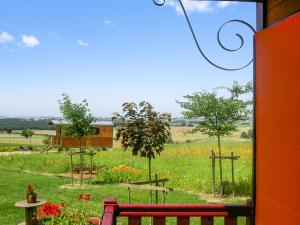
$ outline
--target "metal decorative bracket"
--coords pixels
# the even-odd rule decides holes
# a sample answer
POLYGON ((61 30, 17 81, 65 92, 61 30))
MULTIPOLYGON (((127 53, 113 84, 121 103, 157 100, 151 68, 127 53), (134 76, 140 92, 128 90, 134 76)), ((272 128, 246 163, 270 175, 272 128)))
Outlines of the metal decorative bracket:
MULTIPOLYGON (((184 15, 190 30, 193 38, 198 50, 207 62, 216 67, 222 70, 229 71, 236 71, 241 70, 247 67, 253 62, 253 58, 245 65, 241 67, 233 68, 226 68, 218 65, 209 59, 205 54, 201 48, 190 21, 184 6, 182 2, 182 0, 178 0, 179 3, 184 15)), ((223 27, 230 23, 240 23, 247 26, 254 33, 256 32, 255 28, 248 23, 242 20, 237 19, 233 19, 226 22, 220 27, 218 31, 217 36, 218 43, 223 50, 230 52, 234 52, 240 50, 244 45, 244 39, 241 34, 237 33, 236 32, 236 36, 240 39, 240 45, 238 48, 232 49, 225 47, 222 43, 220 39, 220 34, 223 27)), ((166 0, 153 0, 153 3, 158 6, 162 6, 166 4, 166 0)))

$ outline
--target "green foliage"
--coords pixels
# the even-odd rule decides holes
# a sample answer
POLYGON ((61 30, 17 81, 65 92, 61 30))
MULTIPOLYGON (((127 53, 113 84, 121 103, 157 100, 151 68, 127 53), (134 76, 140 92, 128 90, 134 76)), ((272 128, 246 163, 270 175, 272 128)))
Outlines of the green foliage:
POLYGON ((48 145, 50 144, 51 138, 50 137, 46 137, 42 140, 43 144, 48 145))
POLYGON ((254 130, 250 129, 249 128, 248 133, 249 138, 253 138, 253 131, 254 130))
POLYGON ((148 159, 155 158, 155 155, 160 153, 164 149, 164 145, 167 141, 171 135, 170 128, 169 124, 172 116, 168 113, 163 113, 161 114, 154 111, 152 106, 147 102, 143 101, 138 105, 134 103, 123 103, 123 109, 124 115, 122 115, 115 113, 112 118, 112 121, 120 121, 121 124, 117 130, 116 136, 116 140, 121 140, 121 144, 124 149, 132 148, 132 154, 136 156, 137 155, 148 158, 148 159))
POLYGON ((249 139, 249 136, 247 132, 243 131, 240 136, 241 138, 245 139, 249 139))
POLYGON ((12 118, 3 118, 1 119, 0 120, 0 131, 6 131, 7 127, 8 128, 12 130, 23 130, 30 129, 49 130, 54 130, 55 128, 56 127, 52 125, 48 125, 48 120, 44 119, 32 119, 12 118))
POLYGON ((249 139, 253 137, 253 130, 251 129, 250 128, 247 132, 245 131, 242 132, 240 136, 241 138, 245 139, 249 139))
POLYGON ((237 122, 245 119, 250 115, 250 111, 248 108, 249 102, 239 99, 239 93, 234 85, 232 90, 230 89, 232 94, 229 98, 218 96, 216 91, 210 92, 204 91, 185 96, 186 101, 182 102, 178 101, 176 102, 185 110, 183 113, 184 117, 189 119, 196 118, 204 118, 203 120, 198 122, 192 132, 201 132, 210 136, 222 136, 229 135, 233 132, 237 130, 237 122))
POLYGON ((11 134, 12 133, 12 129, 10 128, 6 128, 5 130, 7 134, 11 134))
POLYGON ((88 104, 86 99, 83 100, 82 103, 72 103, 70 98, 68 95, 64 94, 62 95, 63 99, 59 101, 59 108, 63 115, 64 119, 71 123, 70 124, 66 129, 66 135, 69 136, 79 138, 79 139, 84 136, 88 136, 92 131, 91 127, 91 123, 95 122, 96 118, 91 114, 89 109, 88 108, 88 104))
POLYGON ((32 137, 34 133, 34 131, 30 129, 25 129, 27 130, 23 130, 21 133, 21 135, 27 139, 32 137))
POLYGON ((117 183, 133 181, 138 179, 140 175, 140 171, 139 170, 127 165, 120 165, 118 166, 117 166, 109 168, 101 168, 98 172, 97 180, 98 180, 102 183, 117 183))
POLYGON ((171 136, 167 139, 166 144, 173 144, 174 142, 171 136))
POLYGON ((210 137, 217 137, 218 139, 219 158, 220 176, 220 194, 223 195, 222 165, 221 152, 221 144, 220 137, 231 135, 235 131, 237 131, 238 124, 236 122, 244 120, 252 113, 248 106, 253 102, 240 99, 241 95, 251 92, 253 90, 251 81, 244 86, 239 85, 235 80, 231 88, 220 87, 211 92, 203 91, 182 97, 187 101, 176 101, 184 110, 183 114, 185 118, 190 119, 198 118, 201 119, 191 131, 192 133, 199 132, 206 134, 210 137), (218 96, 217 89, 226 89, 230 93, 229 97, 218 96))

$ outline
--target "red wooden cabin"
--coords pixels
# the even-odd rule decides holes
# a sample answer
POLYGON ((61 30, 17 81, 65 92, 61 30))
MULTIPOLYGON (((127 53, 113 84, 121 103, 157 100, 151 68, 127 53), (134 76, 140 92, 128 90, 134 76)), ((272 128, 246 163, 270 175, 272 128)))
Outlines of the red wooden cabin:
MULTIPOLYGON (((94 147, 109 148, 113 146, 113 126, 112 122, 108 121, 98 121, 96 122, 91 124, 95 131, 93 135, 87 136, 81 138, 81 146, 89 146, 94 147)), ((56 127, 56 135, 52 140, 52 145, 56 146, 60 146, 68 148, 78 148, 80 147, 80 143, 78 139, 78 138, 71 137, 66 135, 66 129, 69 125, 70 124, 66 121, 52 121, 53 123, 56 127)))
POLYGON ((141 217, 153 217, 154 225, 164 225, 167 217, 177 217, 177 225, 188 225, 190 217, 200 217, 202 225, 213 225, 213 217, 224 217, 225 225, 237 225, 237 217, 246 217, 247 224, 266 225, 300 225, 300 113, 300 11, 300 0, 240 0, 240 2, 257 2, 257 31, 254 36, 254 65, 255 101, 255 124, 254 155, 253 170, 254 168, 253 204, 237 205, 160 205, 118 204, 115 199, 107 199, 104 203, 104 210, 102 225, 115 225, 117 217, 128 217, 128 225, 141 225, 141 217))

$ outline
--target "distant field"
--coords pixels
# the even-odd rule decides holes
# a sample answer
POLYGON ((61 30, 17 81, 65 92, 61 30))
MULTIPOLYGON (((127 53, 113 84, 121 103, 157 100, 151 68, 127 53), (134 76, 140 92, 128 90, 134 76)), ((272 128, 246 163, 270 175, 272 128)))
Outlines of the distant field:
MULTIPOLYGON (((53 130, 34 130, 35 133, 30 140, 23 137, 20 135, 21 131, 14 131, 14 133, 10 135, 10 139, 8 134, 4 132, 0 132, 0 143, 3 144, 8 144, 8 143, 12 144, 29 145, 27 144, 36 145, 41 145, 44 143, 42 142, 46 135, 55 135, 55 131, 53 130)), ((206 135, 199 133, 191 134, 186 132, 193 130, 192 129, 191 127, 171 126, 172 139, 175 143, 176 142, 180 143, 188 141, 194 141, 203 140, 207 139, 207 135, 206 135)), ((227 138, 232 139, 240 139, 240 135, 242 131, 247 131, 252 128, 249 126, 240 126, 237 132, 236 132, 231 136, 227 138)), ((114 142, 114 147, 120 147, 120 143, 115 141, 114 142)), ((114 133, 116 133, 115 130, 114 133)))

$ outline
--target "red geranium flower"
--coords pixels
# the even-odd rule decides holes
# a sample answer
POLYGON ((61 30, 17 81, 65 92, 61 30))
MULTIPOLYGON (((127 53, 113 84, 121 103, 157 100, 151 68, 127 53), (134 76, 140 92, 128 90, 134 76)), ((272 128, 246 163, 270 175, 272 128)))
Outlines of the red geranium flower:
POLYGON ((56 216, 60 215, 61 211, 61 210, 58 204, 46 203, 45 204, 41 206, 40 211, 39 211, 41 216, 56 216))
POLYGON ((61 202, 61 205, 64 209, 65 207, 65 203, 63 202, 61 202))
POLYGON ((90 201, 92 199, 90 197, 92 196, 90 194, 86 194, 85 199, 83 200, 90 201))
POLYGON ((83 195, 82 192, 79 196, 79 200, 83 200, 84 198, 83 199, 83 195))

